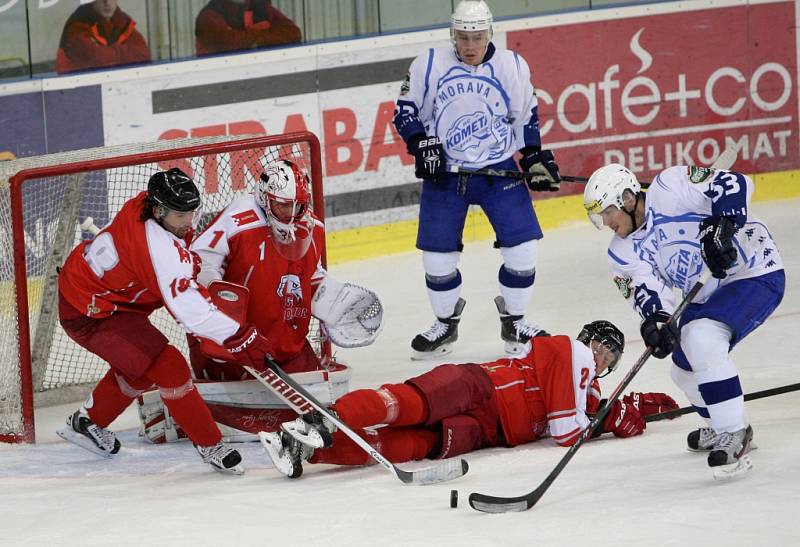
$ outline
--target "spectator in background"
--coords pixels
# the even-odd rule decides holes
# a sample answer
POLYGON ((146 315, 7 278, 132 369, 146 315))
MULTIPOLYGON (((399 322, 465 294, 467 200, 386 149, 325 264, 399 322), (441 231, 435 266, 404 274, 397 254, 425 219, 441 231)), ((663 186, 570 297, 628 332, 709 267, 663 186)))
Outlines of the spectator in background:
POLYGON ((204 55, 232 51, 266 47, 297 42, 301 41, 301 31, 295 23, 280 11, 272 6, 270 0, 211 0, 198 14, 195 31, 197 55, 204 55))
POLYGON ((56 58, 56 72, 65 73, 79 70, 147 62, 151 60, 149 49, 142 35, 136 29, 136 22, 118 7, 118 0, 96 0, 88 4, 81 5, 74 11, 65 24, 56 58))

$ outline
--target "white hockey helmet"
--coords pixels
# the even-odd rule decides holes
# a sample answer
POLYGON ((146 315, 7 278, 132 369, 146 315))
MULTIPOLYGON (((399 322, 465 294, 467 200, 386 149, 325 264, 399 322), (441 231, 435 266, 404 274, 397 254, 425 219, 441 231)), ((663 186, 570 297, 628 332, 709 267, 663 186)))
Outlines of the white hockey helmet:
POLYGON ((308 176, 294 163, 287 160, 278 160, 267 165, 265 171, 261 175, 255 195, 257 201, 265 212, 271 229, 273 242, 280 253, 290 260, 297 260, 304 255, 311 243, 314 222, 310 214, 310 205, 311 197, 308 176))
POLYGON ((492 40, 492 27, 493 17, 486 2, 482 0, 461 0, 451 16, 451 26, 450 31, 451 39, 454 49, 456 44, 455 37, 455 31, 465 31, 469 32, 488 31, 488 40, 492 40))
POLYGON ((621 164, 612 163, 597 169, 590 177, 586 185, 584 193, 584 206, 591 221, 599 229, 603 228, 602 212, 610 206, 615 206, 623 211, 623 195, 625 191, 630 191, 635 195, 641 191, 641 186, 633 173, 621 164))

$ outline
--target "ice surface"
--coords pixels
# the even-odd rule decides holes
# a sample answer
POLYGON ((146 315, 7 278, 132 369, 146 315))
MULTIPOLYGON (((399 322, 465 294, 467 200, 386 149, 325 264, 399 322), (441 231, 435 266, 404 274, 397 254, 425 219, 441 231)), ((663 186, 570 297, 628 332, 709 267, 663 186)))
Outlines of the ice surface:
MULTIPOLYGON (((703 455, 685 451, 685 435, 702 422, 692 414, 670 422, 651 423, 643 436, 630 439, 603 438, 586 443, 538 504, 528 512, 488 516, 470 509, 466 499, 471 491, 500 495, 518 495, 537 487, 565 452, 548 439, 513 449, 489 449, 466 455, 471 467, 468 476, 436 486, 406 486, 380 467, 357 468, 308 465, 302 478, 291 482, 271 469, 257 442, 242 447, 247 473, 239 478, 211 472, 188 443, 156 446, 145 444, 136 437, 137 418, 131 408, 111 426, 119 432, 123 448, 113 460, 105 460, 59 440, 54 433, 75 405, 41 409, 37 415, 38 446, 0 446, 0 545, 299 545, 303 546, 408 545, 590 545, 712 545, 800 545, 800 391, 748 403, 758 449, 752 455, 754 470, 744 477, 726 482, 714 481, 703 455), (459 489, 459 508, 449 509, 450 489, 459 489)), ((617 323, 630 341, 620 369, 625 372, 643 350, 636 319, 610 281, 604 250, 610 233, 597 231, 588 222, 549 233, 541 243, 535 293, 529 316, 551 332, 575 334, 586 321, 603 318, 617 323)), ((337 357, 354 367, 353 387, 373 387, 419 374, 440 362, 411 362, 409 340, 431 324, 419 253, 407 254, 336 266, 331 273, 377 290, 386 305, 386 327, 374 347, 338 352, 337 357)), ((788 284, 784 301, 773 316, 733 352, 746 393, 799 382, 800 248, 797 241, 799 199, 753 205, 753 209, 770 227, 786 262, 788 284)), ((489 241, 467 245, 460 265, 467 304, 460 327, 460 339, 447 362, 478 362, 496 358, 502 350, 494 299, 500 256, 489 241)), ((684 405, 688 402, 670 381, 668 362, 651 359, 630 386, 635 391, 666 391, 684 405)), ((602 381, 608 394, 623 374, 613 374, 602 381)))

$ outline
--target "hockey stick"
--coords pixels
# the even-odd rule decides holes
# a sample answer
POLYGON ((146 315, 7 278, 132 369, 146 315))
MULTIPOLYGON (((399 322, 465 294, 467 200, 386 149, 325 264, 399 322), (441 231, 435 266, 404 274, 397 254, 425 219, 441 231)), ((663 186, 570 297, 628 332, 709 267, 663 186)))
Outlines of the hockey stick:
MULTIPOLYGON (((513 170, 509 170, 488 168, 482 168, 474 170, 464 169, 454 165, 449 168, 449 172, 457 174, 496 176, 510 178, 527 180, 538 174, 513 170)), ((711 167, 717 169, 729 169, 735 162, 737 158, 736 148, 728 147, 720 154, 711 167)), ((585 177, 572 176, 568 175, 561 175, 562 182, 587 183, 589 179, 585 177)), ((642 187, 646 187, 650 185, 643 182, 642 187)))
POLYGON ((347 426, 328 410, 304 388, 288 375, 272 359, 266 358, 268 368, 262 372, 248 366, 243 366, 251 375, 281 398, 294 410, 299 414, 305 414, 314 410, 318 411, 334 424, 357 445, 388 471, 394 473, 403 483, 421 485, 439 483, 460 477, 468 472, 468 462, 463 459, 451 459, 443 461, 434 466, 412 471, 403 470, 394 465, 361 437, 347 426))
MULTIPOLYGON (((464 169, 453 165, 449 170, 452 173, 463 175, 477 175, 494 176, 518 179, 529 179, 538 174, 524 172, 512 170, 497 169, 489 168, 483 168, 475 170, 464 169)), ((561 175, 561 181, 566 182, 584 183, 588 182, 588 178, 566 175, 561 175)))
MULTIPOLYGON (((749 401, 800 390, 800 383, 796 383, 780 387, 749 393, 744 395, 744 401, 749 401)), ((672 419, 679 416, 696 412, 695 407, 690 406, 680 408, 650 415, 645 418, 645 422, 650 422, 659 421, 667 419, 672 419)))
MULTIPOLYGON (((482 512, 491 513, 519 512, 527 510, 534 506, 548 489, 587 439, 591 437, 592 433, 605 418, 611 406, 620 396, 622 392, 632 380, 652 354, 652 349, 647 347, 642 354, 589 424, 583 431, 578 439, 569 449, 556 466, 539 486, 529 493, 515 497, 504 497, 475 493, 471 493, 469 497, 469 503, 471 507, 482 512)), ((691 289, 675 310, 666 324, 675 323, 692 300, 702 288, 711 275, 709 271, 705 271, 698 282, 691 289)))

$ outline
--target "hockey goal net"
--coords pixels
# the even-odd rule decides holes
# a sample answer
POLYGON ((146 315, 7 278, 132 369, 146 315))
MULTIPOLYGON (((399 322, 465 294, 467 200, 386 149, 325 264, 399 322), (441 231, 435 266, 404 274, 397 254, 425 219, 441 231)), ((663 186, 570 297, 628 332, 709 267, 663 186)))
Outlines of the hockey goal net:
MULTIPOLYGON (((107 371, 107 364, 69 339, 60 327, 57 315, 57 269, 80 240, 90 238, 92 229, 107 224, 127 200, 146 188, 149 177, 156 171, 178 166, 194 179, 203 196, 203 226, 236 197, 252 191, 266 163, 279 158, 291 159, 307 170, 312 181, 313 208, 318 218, 324 215, 319 141, 312 133, 302 132, 271 136, 224 137, 172 140, 154 143, 106 147, 0 162, 0 351, 0 442, 34 442, 34 392, 40 400, 44 394, 63 393, 63 399, 79 400, 107 371)), ((163 308, 151 315, 151 321, 188 357, 184 332, 163 308)), ((309 337, 321 356, 329 354, 329 345, 322 340, 317 325, 313 323, 309 337)))

